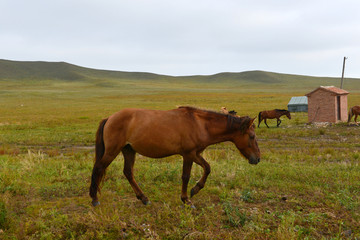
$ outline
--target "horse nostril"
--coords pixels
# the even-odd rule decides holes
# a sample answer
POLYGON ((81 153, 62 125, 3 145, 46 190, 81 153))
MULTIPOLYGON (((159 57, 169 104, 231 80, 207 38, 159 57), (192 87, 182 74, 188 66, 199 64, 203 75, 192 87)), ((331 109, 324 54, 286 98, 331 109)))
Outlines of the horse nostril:
POLYGON ((249 163, 252 164, 256 165, 257 164, 260 162, 260 158, 255 157, 250 159, 249 158, 249 163))

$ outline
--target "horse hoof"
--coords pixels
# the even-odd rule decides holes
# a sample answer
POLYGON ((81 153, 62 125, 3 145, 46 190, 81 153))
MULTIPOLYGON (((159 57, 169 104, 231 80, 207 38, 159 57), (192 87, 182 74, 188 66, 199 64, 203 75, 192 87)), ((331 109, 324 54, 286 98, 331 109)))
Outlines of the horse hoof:
POLYGON ((93 201, 92 203, 93 207, 95 207, 101 204, 100 203, 99 201, 93 201))
POLYGON ((141 199, 141 202, 145 205, 150 205, 151 203, 146 197, 145 199, 141 199))

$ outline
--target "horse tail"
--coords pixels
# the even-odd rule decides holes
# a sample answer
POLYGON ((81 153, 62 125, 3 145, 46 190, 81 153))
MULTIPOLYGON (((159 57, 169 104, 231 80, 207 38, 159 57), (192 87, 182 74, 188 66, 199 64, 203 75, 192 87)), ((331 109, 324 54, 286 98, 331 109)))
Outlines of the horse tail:
POLYGON ((98 174, 96 170, 95 165, 100 162, 105 152, 105 146, 103 137, 103 133, 104 127, 108 119, 106 118, 101 121, 98 128, 96 135, 95 148, 95 164, 93 170, 91 179, 90 194, 91 197, 96 197, 96 194, 98 190, 100 191, 99 187, 97 183, 98 174))
POLYGON ((96 135, 95 153, 95 162, 97 162, 101 160, 105 152, 105 148, 103 136, 103 130, 106 123, 108 119, 104 119, 100 122, 96 135))
POLYGON ((349 123, 353 115, 353 108, 350 108, 348 116, 348 123, 349 123))
POLYGON ((262 122, 261 115, 262 112, 259 112, 258 117, 258 123, 259 121, 258 126, 259 127, 261 120, 262 122))

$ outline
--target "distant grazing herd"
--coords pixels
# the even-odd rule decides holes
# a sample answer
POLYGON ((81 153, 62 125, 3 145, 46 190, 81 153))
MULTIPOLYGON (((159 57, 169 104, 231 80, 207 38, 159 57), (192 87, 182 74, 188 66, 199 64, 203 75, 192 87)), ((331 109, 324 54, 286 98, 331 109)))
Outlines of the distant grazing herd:
MULTIPOLYGON (((287 119, 291 119, 291 116, 289 111, 284 109, 273 109, 275 110, 263 111, 259 112, 258 117, 258 127, 260 127, 260 123, 264 120, 265 125, 269 128, 269 127, 266 120, 269 119, 277 119, 277 126, 278 128, 282 121, 280 119, 281 116, 285 115, 289 118, 287 119)), ((221 107, 221 112, 225 114, 229 114, 232 115, 237 116, 236 114, 237 112, 233 110, 231 111, 229 111, 225 108, 227 107, 221 107)))
MULTIPOLYGON (((277 127, 279 127, 281 123, 280 117, 284 115, 289 119, 291 119, 291 116, 289 111, 284 109, 275 109, 273 110, 267 111, 263 111, 259 112, 258 117, 258 127, 260 127, 260 123, 264 120, 265 125, 269 128, 269 127, 266 120, 269 119, 277 119, 277 127)), ((353 116, 355 116, 354 119, 356 126, 357 124, 357 118, 359 114, 360 116, 360 106, 354 106, 349 109, 348 118, 348 122, 349 124, 353 116)), ((221 107, 221 111, 222 113, 237 116, 237 112, 233 110, 229 111, 228 111, 226 107, 221 107)))

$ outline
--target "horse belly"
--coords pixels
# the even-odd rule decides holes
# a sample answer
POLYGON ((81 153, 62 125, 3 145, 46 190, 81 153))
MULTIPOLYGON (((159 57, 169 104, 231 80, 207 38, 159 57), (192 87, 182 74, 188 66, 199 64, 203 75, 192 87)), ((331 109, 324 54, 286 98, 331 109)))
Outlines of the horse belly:
POLYGON ((180 137, 175 135, 171 137, 167 136, 166 137, 153 134, 155 135, 143 136, 137 138, 133 138, 129 139, 128 144, 130 144, 135 151, 142 155, 153 158, 160 158, 170 156, 175 154, 179 154, 181 151, 181 144, 180 137))

